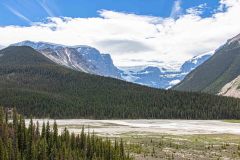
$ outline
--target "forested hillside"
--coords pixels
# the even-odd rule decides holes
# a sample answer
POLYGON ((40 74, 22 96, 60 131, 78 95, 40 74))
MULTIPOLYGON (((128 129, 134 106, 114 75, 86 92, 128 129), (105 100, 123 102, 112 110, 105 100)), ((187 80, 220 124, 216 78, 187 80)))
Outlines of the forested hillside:
POLYGON ((173 88, 173 89, 181 91, 192 91, 205 92, 213 94, 217 94, 226 84, 230 82, 236 78, 240 75, 240 64, 239 66, 240 58, 240 33, 239 35, 231 39, 224 45, 216 51, 214 55, 207 61, 194 70, 189 74, 187 75, 183 81, 174 87, 173 88))
POLYGON ((29 47, 9 47, 0 51, 0 105, 7 107, 16 107, 19 112, 27 116, 33 115, 35 117, 68 118, 86 118, 105 119, 110 118, 114 119, 121 118, 171 118, 194 119, 215 119, 240 118, 240 101, 233 98, 220 97, 206 94, 159 90, 138 85, 115 79, 92 75, 69 69, 58 65, 52 62, 41 54, 29 47))
POLYGON ((119 142, 115 141, 114 145, 110 140, 105 140, 90 133, 84 134, 84 127, 80 135, 75 135, 74 133, 70 133, 66 128, 60 135, 56 123, 51 128, 48 122, 43 124, 41 129, 39 123, 35 124, 30 119, 30 124, 26 127, 25 121, 23 116, 17 114, 16 110, 13 111, 13 119, 11 123, 8 119, 8 112, 5 112, 1 106, 0 111, 0 159, 3 160, 130 160, 129 154, 125 154, 123 142, 119 142))

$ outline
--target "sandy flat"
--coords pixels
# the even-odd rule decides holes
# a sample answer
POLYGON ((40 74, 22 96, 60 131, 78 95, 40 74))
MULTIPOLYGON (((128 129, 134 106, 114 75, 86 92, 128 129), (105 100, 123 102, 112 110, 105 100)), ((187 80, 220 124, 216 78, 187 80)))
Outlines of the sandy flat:
MULTIPOLYGON (((87 129, 88 127, 90 132, 94 131, 96 133, 101 135, 112 136, 117 136, 123 134, 127 134, 132 133, 142 135, 149 133, 156 134, 168 134, 179 135, 183 134, 187 135, 196 134, 240 134, 240 123, 231 123, 215 120, 98 120, 76 119, 70 119, 68 120, 56 120, 60 130, 63 130, 66 126, 71 132, 80 133, 83 124, 87 129)), ((34 122, 39 121, 40 125, 44 120, 45 122, 49 121, 51 125, 55 121, 51 120, 35 119, 34 122)), ((27 126, 30 120, 26 120, 27 126)))

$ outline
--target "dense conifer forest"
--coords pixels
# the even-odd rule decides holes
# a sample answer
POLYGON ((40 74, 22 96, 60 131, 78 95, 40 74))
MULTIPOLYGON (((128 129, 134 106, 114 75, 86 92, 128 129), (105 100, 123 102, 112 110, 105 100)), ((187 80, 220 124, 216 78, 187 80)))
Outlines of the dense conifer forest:
POLYGON ((8 118, 9 113, 4 111, 4 110, 1 106, 0 111, 0 159, 3 160, 130 160, 129 154, 125 154, 124 145, 122 141, 119 142, 115 141, 114 143, 109 140, 104 140, 101 138, 89 133, 85 135, 83 127, 81 134, 77 135, 71 133, 66 129, 61 133, 59 133, 56 122, 51 129, 48 122, 40 127, 39 123, 35 124, 33 123, 32 118, 28 127, 26 127, 25 121, 22 115, 17 114, 16 110, 14 108, 11 122, 8 118))
POLYGON ((173 118, 190 119, 240 119, 240 100, 232 98, 222 97, 207 94, 154 89, 111 78, 96 76, 69 69, 52 62, 41 54, 29 47, 9 47, 0 51, 0 105, 7 107, 16 107, 19 113, 29 117, 33 114, 33 117, 43 118, 47 117, 54 118, 83 118, 106 119, 132 118, 153 119, 165 118, 169 119, 173 118))

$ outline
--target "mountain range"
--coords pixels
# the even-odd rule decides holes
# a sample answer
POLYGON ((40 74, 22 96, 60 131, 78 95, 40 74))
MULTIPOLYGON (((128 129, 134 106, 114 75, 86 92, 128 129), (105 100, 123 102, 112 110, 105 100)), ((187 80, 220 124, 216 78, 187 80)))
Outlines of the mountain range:
POLYGON ((82 72, 52 61, 51 59, 30 47, 24 46, 11 46, 0 51, 0 105, 6 107, 16 107, 18 111, 28 117, 33 116, 39 118, 43 117, 58 118, 93 118, 95 119, 126 118, 130 119, 135 118, 169 118, 198 119, 217 119, 240 118, 240 115, 234 111, 240 110, 240 100, 237 99, 206 94, 181 92, 170 90, 166 90, 156 89, 135 84, 114 78, 106 77, 82 72))
POLYGON ((39 42, 25 41, 11 45, 12 46, 28 46, 36 50, 53 62, 74 70, 101 76, 114 78, 130 82, 155 88, 170 89, 170 88, 181 91, 185 91, 204 92, 214 94, 237 97, 240 97, 239 90, 239 84, 238 86, 240 71, 240 67, 238 63, 240 59, 240 34, 229 40, 215 51, 196 56, 183 63, 179 69, 174 71, 163 67, 151 66, 121 67, 119 68, 115 66, 110 55, 111 54, 105 54, 92 47, 79 45, 80 46, 68 46, 43 42, 39 42))
POLYGON ((240 34, 233 38, 228 40, 225 44, 220 47, 211 58, 191 72, 191 73, 186 76, 184 80, 173 88, 180 91, 187 91, 204 92, 213 94, 217 94, 229 96, 240 97, 239 90, 240 86, 239 86, 240 64, 239 66, 240 58, 240 34))
POLYGON ((156 88, 168 89, 180 82, 180 81, 184 79, 185 76, 200 65, 207 60, 212 56, 213 52, 210 52, 194 57, 193 58, 183 63, 179 70, 174 71, 163 68, 161 68, 153 66, 148 66, 126 67, 121 69, 125 72, 122 74, 122 78, 128 81, 144 85, 151 87, 156 88))
POLYGON ((13 46, 28 46, 38 51, 51 60, 56 63, 67 67, 75 70, 82 71, 87 73, 99 75, 108 77, 121 78, 120 72, 121 72, 118 68, 113 65, 113 62, 109 54, 102 54, 96 49, 92 47, 86 46, 67 46, 61 45, 42 42, 35 43, 35 42, 28 41, 24 41, 24 42, 17 43, 12 45, 13 46))
POLYGON ((181 81, 187 74, 200 65, 212 56, 212 52, 194 57, 184 63, 179 70, 175 71, 168 70, 164 68, 160 68, 155 66, 147 66, 127 67, 117 68, 113 63, 111 56, 108 54, 104 54, 92 47, 88 46, 67 46, 56 44, 41 42, 24 41, 19 43, 14 44, 11 46, 28 46, 33 48, 38 51, 51 60, 56 63, 67 67, 76 70, 81 71, 92 74, 115 78, 155 88, 169 89, 170 88, 181 81))

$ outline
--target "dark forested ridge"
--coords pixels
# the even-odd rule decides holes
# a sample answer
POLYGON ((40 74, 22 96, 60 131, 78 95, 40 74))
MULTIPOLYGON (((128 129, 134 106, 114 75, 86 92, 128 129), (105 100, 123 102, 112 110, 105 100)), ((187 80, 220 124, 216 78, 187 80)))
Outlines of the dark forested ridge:
POLYGON ((129 154, 125 154, 124 145, 122 141, 120 143, 116 141, 113 143, 109 140, 105 140, 92 134, 85 134, 83 127, 81 134, 75 135, 74 133, 70 133, 66 128, 60 135, 56 123, 54 123, 53 127, 50 127, 49 123, 43 123, 42 127, 38 122, 35 125, 31 119, 29 125, 27 128, 23 116, 17 114, 16 110, 13 111, 13 118, 11 122, 8 119, 9 114, 0 107, 0 160, 130 160, 129 154))
POLYGON ((36 51, 29 47, 10 47, 0 51, 0 105, 7 107, 16 107, 19 112, 27 116, 33 115, 35 117, 68 118, 93 118, 97 119, 118 118, 172 118, 195 119, 217 119, 240 118, 240 101, 233 98, 220 97, 206 94, 159 90, 138 85, 115 79, 92 75, 76 71, 57 65, 36 51))

